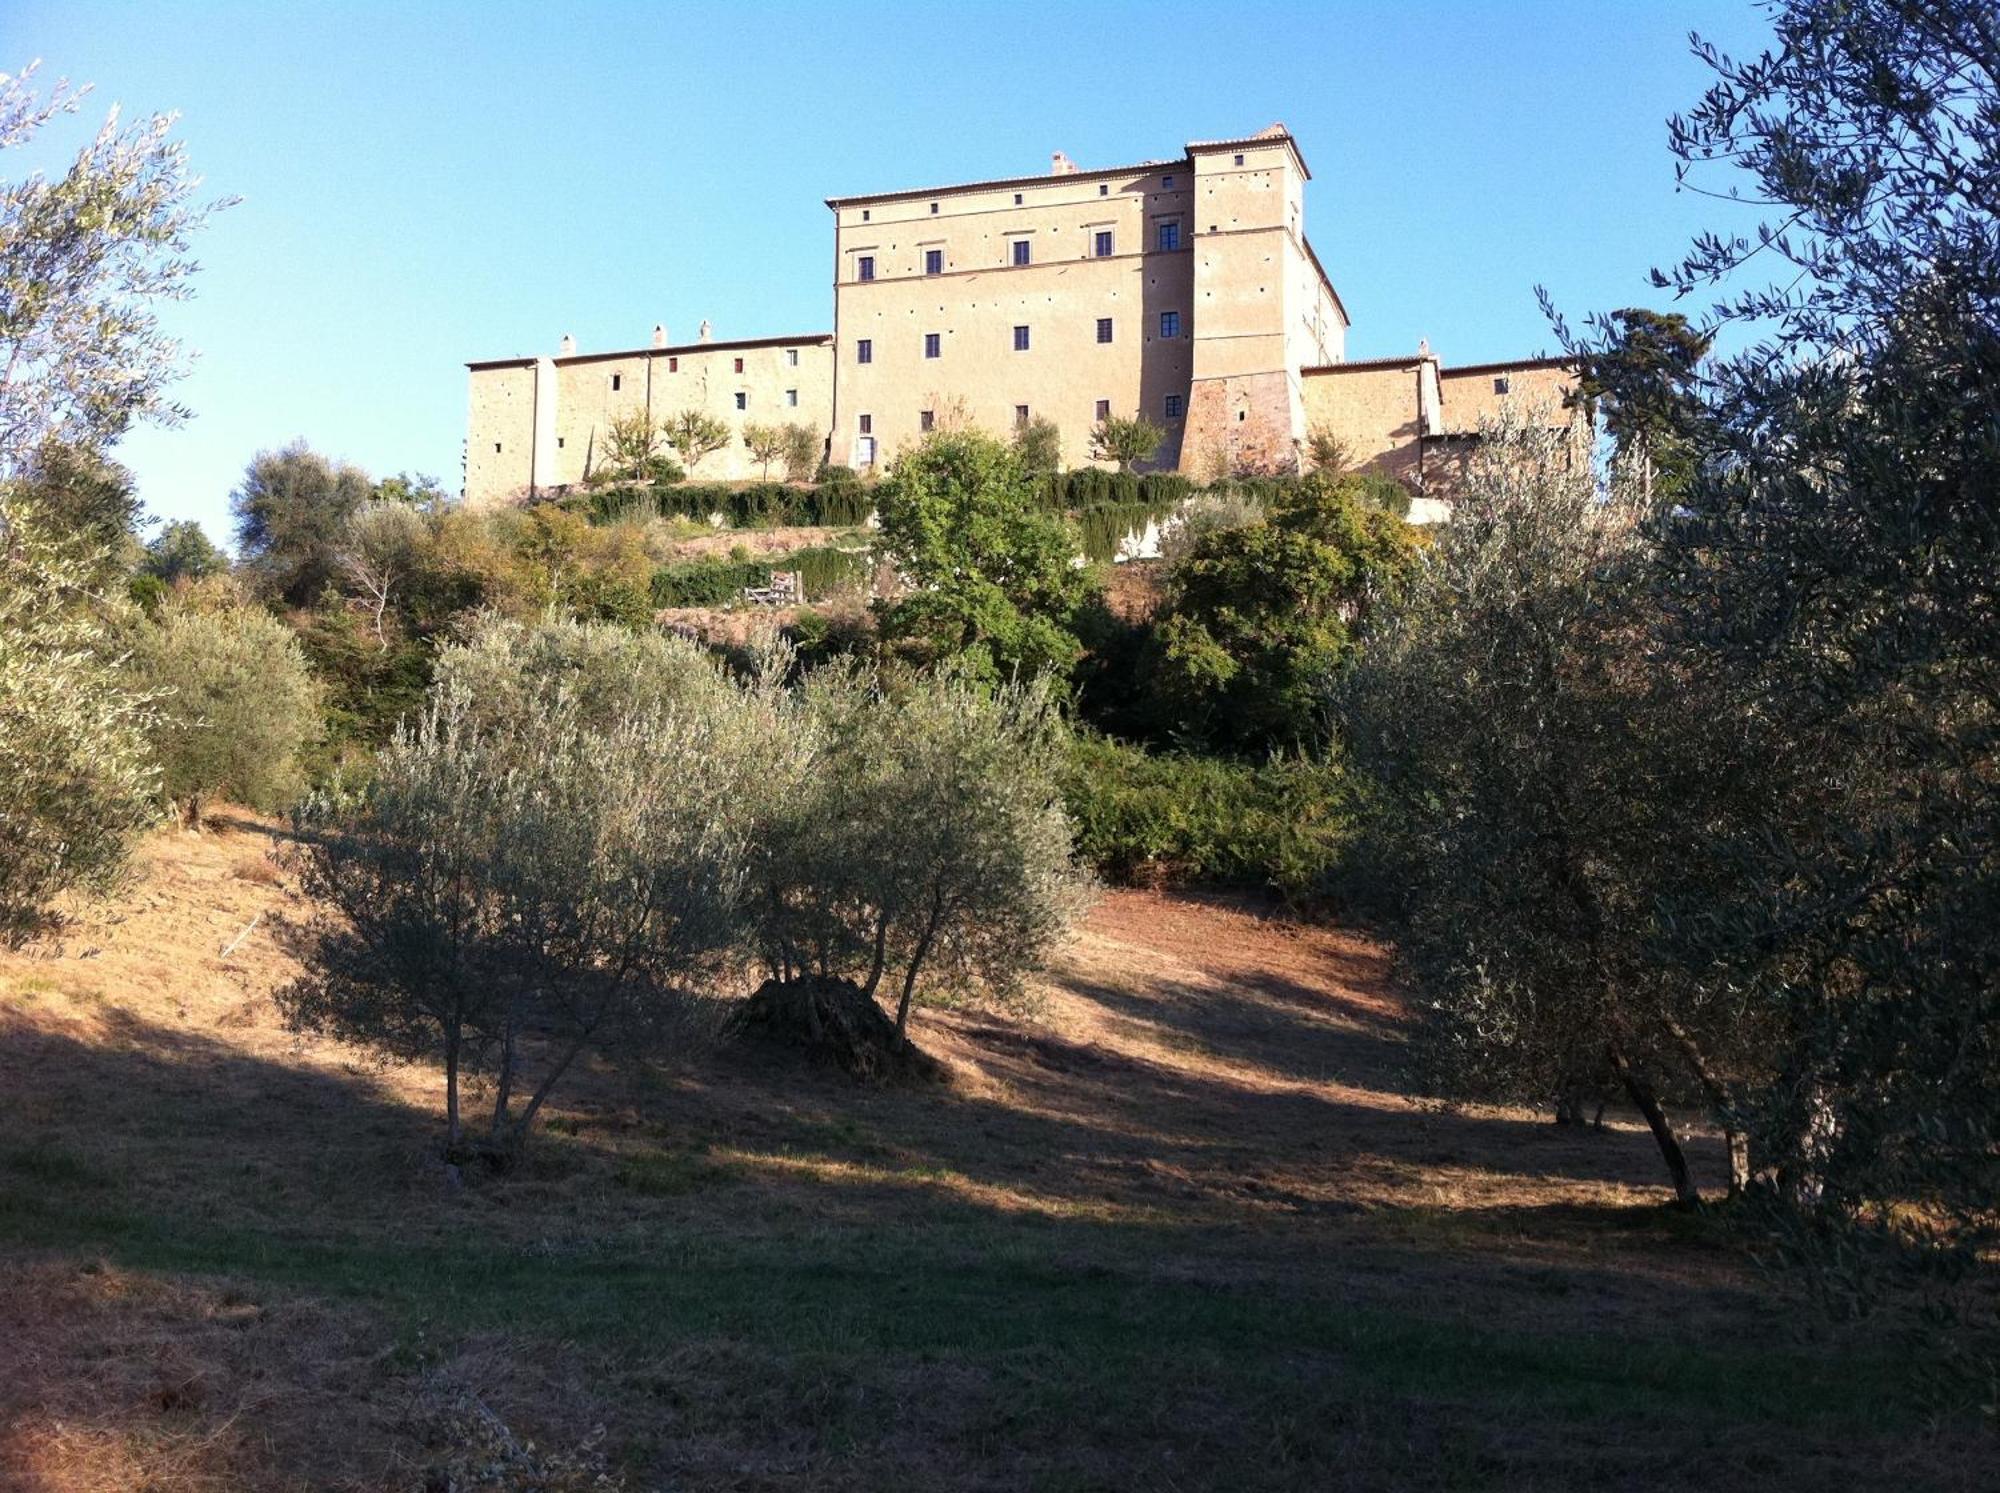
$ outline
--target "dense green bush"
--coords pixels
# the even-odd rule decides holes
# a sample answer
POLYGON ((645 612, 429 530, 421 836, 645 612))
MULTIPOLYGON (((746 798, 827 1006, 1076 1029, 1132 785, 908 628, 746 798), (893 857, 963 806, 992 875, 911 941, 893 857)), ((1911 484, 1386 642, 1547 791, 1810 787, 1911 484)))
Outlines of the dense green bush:
POLYGON ((1126 540, 1143 535, 1151 524, 1163 521, 1175 511, 1176 503, 1139 501, 1096 504, 1082 508, 1076 515, 1082 550, 1086 558, 1094 562, 1107 563, 1114 560, 1120 547, 1126 540))
POLYGON ((821 546, 788 553, 771 561, 773 570, 793 570, 799 574, 803 600, 821 599, 837 593, 865 588, 870 578, 872 560, 868 552, 821 546))
POLYGON ((1138 474, 1086 467, 1062 473, 1046 473, 1037 477, 1036 495, 1042 506, 1056 510, 1078 510, 1104 504, 1143 504, 1168 507, 1192 495, 1196 488, 1188 478, 1175 473, 1138 474))
POLYGON ((198 825, 205 801, 222 795, 261 809, 282 809, 303 786, 300 755, 322 736, 321 692, 292 629, 262 610, 197 611, 171 604, 135 638, 130 665, 141 687, 155 694, 156 725, 150 737, 162 771, 162 789, 190 825, 198 825))
MULTIPOLYGON (((845 480, 829 479, 814 487, 767 483, 738 486, 721 483, 684 483, 667 486, 618 485, 598 489, 566 499, 564 505, 600 524, 626 517, 635 507, 649 506, 662 517, 683 517, 709 523, 719 513, 726 527, 741 528, 794 526, 849 527, 865 523, 874 506, 871 493, 848 473, 845 480)), ((843 468, 829 468, 829 473, 845 472, 843 468)))
POLYGON ((1329 890, 1349 838, 1349 788, 1339 767, 1292 757, 1254 765, 1197 755, 1155 754, 1103 737, 1081 734, 1071 750, 1063 787, 1079 854, 1109 880, 1125 882, 1198 882, 1267 886, 1295 899, 1329 890))
POLYGON ((698 559, 660 568, 652 576, 651 597, 655 607, 684 607, 721 606, 737 600, 745 588, 769 586, 774 567, 768 562, 712 557, 698 559))

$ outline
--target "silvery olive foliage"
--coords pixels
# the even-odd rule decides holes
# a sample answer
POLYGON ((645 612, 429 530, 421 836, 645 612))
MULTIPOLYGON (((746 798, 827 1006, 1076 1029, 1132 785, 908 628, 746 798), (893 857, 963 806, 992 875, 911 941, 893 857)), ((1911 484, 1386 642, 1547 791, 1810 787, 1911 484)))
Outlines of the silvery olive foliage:
MULTIPOLYGON (((37 173, 0 183, 0 479, 16 476, 47 439, 85 450, 101 450, 136 422, 178 423, 188 413, 166 396, 185 364, 178 343, 160 330, 158 303, 186 298, 196 266, 187 254, 194 233, 225 201, 197 204, 198 178, 190 174, 182 145, 171 138, 174 116, 161 115, 127 126, 115 105, 96 134, 59 177, 37 173)), ((0 79, 0 151, 23 146, 51 121, 79 110, 88 90, 60 82, 42 93, 34 65, 0 79)))
POLYGON ((154 696, 154 724, 149 738, 161 770, 161 790, 189 827, 199 828, 206 803, 223 797, 264 810, 285 810, 303 789, 300 755, 323 734, 322 695, 293 630, 261 609, 239 606, 206 609, 169 603, 155 622, 134 629, 129 667, 139 686, 154 696))
POLYGON ((746 861, 748 770, 758 759, 751 710, 729 694, 644 703, 595 717, 560 675, 525 678, 504 723, 485 711, 460 677, 445 676, 422 715, 399 730, 362 788, 316 795, 297 814, 302 886, 316 910, 296 932, 308 972, 281 997, 293 1024, 371 1043, 394 1055, 441 1057, 445 1068, 449 1150, 465 1147, 460 1078, 474 1072, 488 1078, 492 1107, 477 1148, 501 1160, 518 1152, 550 1094, 586 1051, 614 1057, 652 1054, 688 1032, 702 1013, 698 994, 715 986, 720 956, 736 942, 746 861))
POLYGON ((898 1034, 906 1034, 913 1001, 924 984, 972 986, 1002 997, 1018 992, 1023 975, 1042 964, 1085 905, 1089 886, 1071 858, 1072 831, 1058 786, 1066 736, 1046 682, 988 688, 951 669, 892 685, 870 670, 840 663, 808 675, 800 700, 787 711, 797 744, 790 772, 774 784, 759 837, 758 891, 751 904, 764 961, 779 980, 806 974, 847 978, 894 1001, 898 1034))
POLYGON ((1695 702, 1677 688, 1648 635, 1656 511, 1622 473, 1601 484, 1582 434, 1554 411, 1514 407, 1486 426, 1450 518, 1422 553, 1399 603, 1386 610, 1333 694, 1347 749, 1372 786, 1371 838, 1396 894, 1399 950, 1426 1007, 1416 1052, 1435 1093, 1570 1106, 1615 1085, 1633 1099, 1651 1123, 1680 1198, 1698 1195, 1664 1096, 1686 1094, 1727 1121, 1724 1054, 1735 1054, 1745 1033, 1654 956, 1653 900, 1664 882, 1698 858, 1707 747, 1695 702))
POLYGON ((50 903, 65 891, 105 889, 122 867, 130 837, 154 817, 159 777, 146 741, 154 719, 150 695, 133 681, 111 650, 104 601, 89 588, 99 556, 75 553, 45 530, 34 502, 0 485, 0 944, 15 945, 51 922, 50 903))

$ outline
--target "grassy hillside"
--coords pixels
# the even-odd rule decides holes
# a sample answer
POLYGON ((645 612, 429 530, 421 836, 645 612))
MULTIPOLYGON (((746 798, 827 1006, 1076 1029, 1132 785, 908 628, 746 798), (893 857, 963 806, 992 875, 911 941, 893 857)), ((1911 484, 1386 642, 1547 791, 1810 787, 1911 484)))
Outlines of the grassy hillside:
POLYGON ((1972 1425, 1933 1421, 1934 1385, 1888 1322, 1831 1336, 1756 1276, 1714 1223, 1662 1211, 1652 1142, 1626 1117, 1601 1136, 1559 1132, 1526 1112, 1439 1113, 1400 1084, 1401 1011, 1378 946, 1338 930, 1284 926, 1239 905, 1127 892, 1106 897, 1029 1020, 967 1010, 923 1014, 918 1034, 954 1068, 946 1089, 867 1092, 831 1072, 752 1052, 635 1073, 596 1071, 569 1091, 523 1176, 450 1175, 435 1159, 437 1076, 283 1032, 268 997, 294 970, 278 936, 285 895, 270 827, 244 817, 214 835, 155 837, 128 894, 75 927, 61 949, 0 960, 0 1486, 44 1489, 587 1487, 597 1466, 629 1488, 983 1489, 1504 1487, 1991 1487, 2000 1463, 1972 1425))

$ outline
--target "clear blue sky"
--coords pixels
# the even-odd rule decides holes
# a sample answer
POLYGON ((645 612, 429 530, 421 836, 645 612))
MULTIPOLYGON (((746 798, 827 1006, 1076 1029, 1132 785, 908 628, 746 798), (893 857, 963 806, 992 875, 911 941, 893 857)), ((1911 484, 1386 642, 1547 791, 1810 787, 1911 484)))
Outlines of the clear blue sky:
POLYGON ((420 469, 459 487, 467 360, 552 351, 565 331, 585 350, 642 345, 658 320, 680 341, 706 317, 723 339, 830 327, 831 227, 825 196, 1039 172, 1057 148, 1087 167, 1174 156, 1184 142, 1288 123, 1311 165, 1306 228, 1354 320, 1349 357, 1403 352, 1426 336, 1449 363, 1528 355, 1551 346, 1532 288, 1546 283, 1568 313, 1659 302, 1643 275, 1724 210, 1673 188, 1663 119, 1696 99, 1706 77, 1684 44, 1690 28, 1746 52, 1768 35, 1750 0, 1569 0, 1420 3, 880 5, 446 4, 116 4, 93 0, 0 0, 0 68, 29 60, 98 89, 65 145, 115 100, 132 113, 178 109, 192 159, 212 192, 244 199, 204 233, 196 297, 169 316, 200 362, 177 392, 197 417, 181 430, 135 432, 120 449, 155 514, 194 518, 225 540, 228 494, 253 453, 298 438, 378 474, 420 469))

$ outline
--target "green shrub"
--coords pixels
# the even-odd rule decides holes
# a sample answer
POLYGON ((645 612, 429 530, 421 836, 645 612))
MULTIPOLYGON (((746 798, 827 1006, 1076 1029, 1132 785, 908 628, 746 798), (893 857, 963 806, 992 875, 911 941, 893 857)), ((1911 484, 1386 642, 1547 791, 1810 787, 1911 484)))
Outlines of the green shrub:
POLYGON ((1082 508, 1076 515, 1082 550, 1086 558, 1098 564, 1113 561, 1121 545, 1128 539, 1143 535, 1152 523, 1164 521, 1176 510, 1173 502, 1156 503, 1136 500, 1131 502, 1102 503, 1082 508))
POLYGON ((157 692, 158 724, 151 737, 162 771, 162 789, 191 825, 198 824, 205 800, 224 795, 260 809, 282 808, 303 786, 300 755, 324 734, 320 688, 291 629, 262 610, 195 611, 171 604, 135 640, 130 666, 145 689, 157 692))
POLYGON ((769 586, 773 569, 770 563, 707 557, 661 568, 654 573, 651 583, 651 598, 656 607, 684 607, 721 606, 736 600, 745 588, 769 586))
POLYGON ((1339 767, 1298 758, 1283 758, 1256 765, 1196 755, 1151 753, 1104 737, 1083 735, 1073 745, 1062 783, 1080 855, 1111 881, 1151 883, 1212 883, 1268 886, 1294 899, 1329 889, 1349 837, 1349 788, 1339 767))
POLYGON ((773 561, 773 569, 797 571, 800 577, 801 600, 821 599, 836 593, 864 589, 867 585, 873 568, 869 552, 822 546, 792 552, 773 561))

